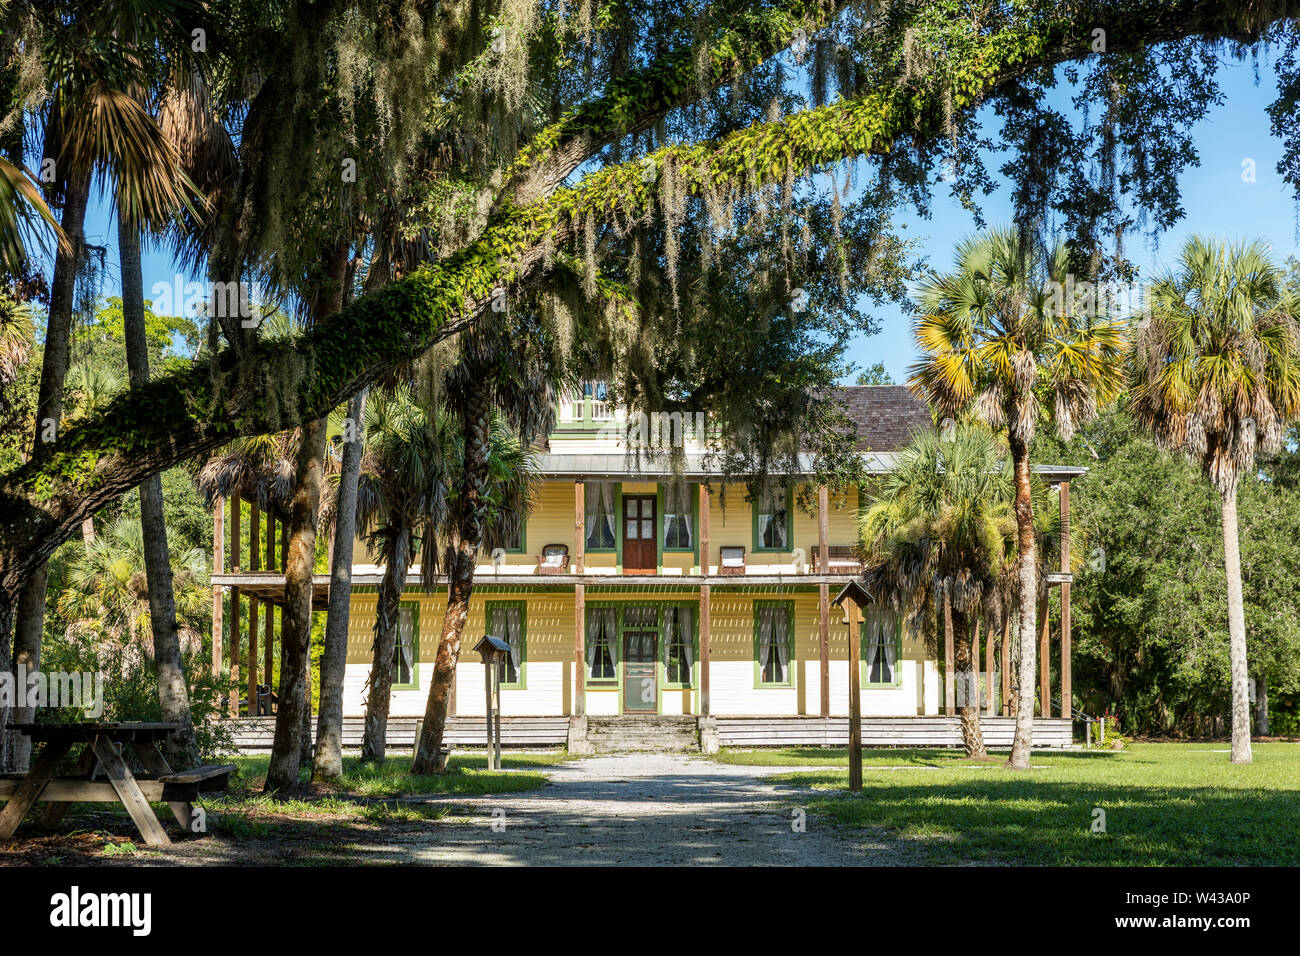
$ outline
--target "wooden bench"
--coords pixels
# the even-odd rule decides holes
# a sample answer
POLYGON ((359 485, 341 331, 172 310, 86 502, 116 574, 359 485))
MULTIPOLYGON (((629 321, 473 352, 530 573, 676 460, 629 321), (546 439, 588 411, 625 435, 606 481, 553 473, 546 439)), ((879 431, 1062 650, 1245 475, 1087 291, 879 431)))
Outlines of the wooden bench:
POLYGON ((235 764, 201 766, 188 770, 161 775, 156 779, 167 788, 183 788, 194 787, 196 796, 201 793, 216 793, 223 792, 227 789, 230 775, 238 770, 235 764))
MULTIPOLYGON (((837 571, 855 572, 861 570, 862 563, 855 546, 847 545, 830 545, 827 549, 828 559, 827 563, 828 567, 826 573, 833 573, 837 571)), ((820 573, 820 549, 817 545, 811 548, 812 568, 814 573, 820 573)))

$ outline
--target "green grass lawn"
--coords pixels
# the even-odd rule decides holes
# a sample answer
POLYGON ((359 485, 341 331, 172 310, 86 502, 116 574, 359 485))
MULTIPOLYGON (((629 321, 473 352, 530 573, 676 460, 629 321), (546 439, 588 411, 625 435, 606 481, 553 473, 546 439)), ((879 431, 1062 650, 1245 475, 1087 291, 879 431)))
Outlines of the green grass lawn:
POLYGON ((863 793, 847 794, 847 751, 804 748, 763 752, 729 751, 719 756, 725 762, 755 765, 818 765, 837 769, 795 772, 775 779, 810 791, 794 803, 838 824, 866 831, 863 836, 902 838, 927 864, 981 863, 1083 865, 1299 865, 1300 856, 1300 743, 1256 743, 1252 766, 1231 766, 1225 744, 1194 744, 1134 744, 1122 752, 1103 751, 1035 752, 1032 771, 1008 772, 998 762, 969 763, 958 752, 937 750, 874 750, 865 752, 863 793), (1092 832, 1098 808, 1105 813, 1105 833, 1092 832))

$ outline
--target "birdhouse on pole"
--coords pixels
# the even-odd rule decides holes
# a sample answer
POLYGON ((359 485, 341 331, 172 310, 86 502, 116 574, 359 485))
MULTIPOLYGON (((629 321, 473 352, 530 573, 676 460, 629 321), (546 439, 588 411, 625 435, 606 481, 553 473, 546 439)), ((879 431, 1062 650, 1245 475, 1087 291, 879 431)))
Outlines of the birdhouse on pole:
POLYGON ((500 770, 501 760, 499 686, 502 663, 510 651, 510 645, 504 639, 486 634, 476 645, 474 650, 481 655, 485 669, 486 727, 486 736, 488 760, 488 770, 500 770))
POLYGON ((838 593, 833 602, 845 611, 849 628, 848 640, 849 652, 849 788, 851 792, 860 792, 862 787, 861 699, 860 656, 860 643, 861 625, 865 608, 874 601, 869 591, 858 580, 851 580, 838 593))

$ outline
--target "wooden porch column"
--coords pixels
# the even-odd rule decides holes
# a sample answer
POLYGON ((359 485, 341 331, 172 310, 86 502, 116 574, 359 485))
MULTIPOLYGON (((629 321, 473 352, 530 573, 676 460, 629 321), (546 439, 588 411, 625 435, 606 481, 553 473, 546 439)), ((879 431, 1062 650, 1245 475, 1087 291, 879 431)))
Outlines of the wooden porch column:
MULTIPOLYGON (((1061 695, 1061 716, 1070 719, 1073 711, 1072 704, 1071 585, 1068 581, 1060 585, 1061 669, 1060 673, 1061 695)), ((1061 551, 1061 571, 1067 574, 1070 570, 1071 531, 1070 526, 1070 481, 1061 481, 1060 486, 1061 551)))
POLYGON ((1001 702, 1000 712, 1002 716, 1010 716, 1011 687, 1010 668, 1010 654, 1009 639, 1011 618, 1009 613, 1004 612, 1004 617, 1001 641, 1001 702))
POLYGON ((848 638, 849 650, 849 765, 850 769, 849 788, 851 792, 860 792, 862 785, 861 691, 860 668, 860 643, 858 639, 861 629, 862 613, 855 600, 851 598, 847 602, 848 606, 849 630, 848 638))
POLYGON ((986 699, 985 715, 990 717, 996 714, 996 701, 994 679, 994 634, 992 626, 986 636, 985 649, 985 689, 986 699))
MULTIPOLYGON (((223 656, 222 645, 224 637, 223 604, 223 590, 221 585, 213 585, 213 608, 211 638, 211 664, 213 676, 220 677, 223 656)), ((224 574, 224 499, 218 495, 215 503, 214 516, 213 560, 213 574, 224 574)))
MULTIPOLYGON (((829 584, 824 582, 819 585, 819 604, 820 700, 820 715, 824 718, 829 717, 830 671, 829 628, 829 584)), ((828 514, 829 510, 827 485, 818 486, 818 544, 819 572, 824 577, 828 574, 829 568, 828 533, 828 514)))
MULTIPOLYGON (((949 611, 945 610, 945 652, 944 683, 945 697, 944 702, 945 716, 956 716, 955 691, 955 655, 954 638, 952 628, 947 626, 949 611)), ((945 602, 945 609, 949 606, 945 602)))
MULTIPOLYGON (((265 633, 263 665, 264 681, 273 693, 275 689, 274 674, 274 654, 275 632, 274 628, 275 604, 267 602, 265 608, 265 633)), ((277 569, 275 542, 275 515, 268 511, 268 523, 266 539, 266 566, 268 571, 277 569)), ((281 520, 281 531, 287 534, 287 522, 281 520)), ((283 610, 281 610, 281 623, 283 626, 283 610)), ((283 551, 287 553, 287 548, 283 551)))
MULTIPOLYGON (((585 716, 585 584, 575 584, 575 669, 573 715, 585 716)), ((576 480, 575 485, 575 508, 573 557, 575 574, 585 574, 585 486, 583 480, 576 480)))
MULTIPOLYGON (((257 700, 258 668, 259 610, 260 600, 250 595, 249 646, 247 672, 247 697, 249 716, 257 716, 257 700)), ((250 551, 249 568, 250 572, 260 571, 261 551, 261 514, 255 502, 250 502, 250 551)))
MULTIPOLYGON (((239 676, 241 648, 241 608, 240 591, 238 587, 231 587, 231 597, 232 619, 230 629, 230 640, 229 667, 232 686, 229 695, 229 716, 239 717, 239 676)), ((231 565, 234 572, 238 574, 242 566, 241 549, 241 501, 237 492, 231 495, 231 565)))
POLYGON ((1049 718, 1051 714, 1050 683, 1050 591, 1045 589, 1041 597, 1041 605, 1039 611, 1039 629, 1040 633, 1039 644, 1040 716, 1049 718))
POLYGON ((701 483, 699 487, 699 520, 701 559, 701 574, 705 582, 700 586, 700 714, 705 717, 711 716, 710 683, 711 594, 709 584, 710 554, 710 510, 711 496, 707 484, 701 483))

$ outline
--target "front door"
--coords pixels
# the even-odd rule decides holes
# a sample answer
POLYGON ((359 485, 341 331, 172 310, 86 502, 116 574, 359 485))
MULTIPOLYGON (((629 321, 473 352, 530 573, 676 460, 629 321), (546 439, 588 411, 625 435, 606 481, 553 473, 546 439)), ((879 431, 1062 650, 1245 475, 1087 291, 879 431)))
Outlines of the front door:
POLYGON ((623 561, 625 574, 654 574, 657 570, 656 537, 656 495, 625 495, 622 500, 624 513, 623 520, 623 561))
POLYGON ((657 682, 656 667, 657 633, 653 631, 632 631, 624 633, 624 666, 623 713, 657 713, 657 682))

